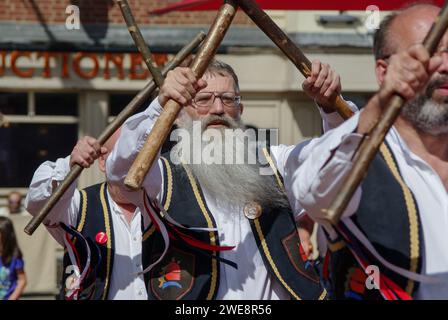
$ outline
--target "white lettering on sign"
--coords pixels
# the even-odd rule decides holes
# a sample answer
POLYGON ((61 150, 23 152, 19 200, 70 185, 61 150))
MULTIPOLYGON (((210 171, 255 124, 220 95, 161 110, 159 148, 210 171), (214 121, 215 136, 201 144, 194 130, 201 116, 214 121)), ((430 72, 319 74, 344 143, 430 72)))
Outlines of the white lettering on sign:
POLYGON ((74 5, 70 5, 66 7, 65 13, 69 15, 66 19, 66 28, 69 30, 79 30, 80 28, 80 10, 78 6, 74 5))

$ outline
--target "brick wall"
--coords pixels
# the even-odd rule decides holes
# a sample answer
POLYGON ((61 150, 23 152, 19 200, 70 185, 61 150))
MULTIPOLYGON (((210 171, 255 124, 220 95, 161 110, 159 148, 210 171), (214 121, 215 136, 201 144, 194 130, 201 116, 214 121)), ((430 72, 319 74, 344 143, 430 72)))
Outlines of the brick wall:
MULTIPOLYGON (((123 20, 120 10, 113 0, 0 0, 0 21, 34 22, 57 23, 64 23, 68 15, 65 12, 66 7, 72 4, 77 5, 80 9, 80 18, 83 23, 107 23, 122 24, 123 20)), ((180 0, 128 0, 136 20, 139 25, 152 25, 156 24, 161 25, 210 25, 216 15, 216 12, 175 12, 159 16, 150 16, 148 12, 152 9, 162 7, 171 3, 177 2, 180 0)), ((239 12, 234 20, 234 24, 243 25, 251 25, 250 21, 244 13, 239 12)))

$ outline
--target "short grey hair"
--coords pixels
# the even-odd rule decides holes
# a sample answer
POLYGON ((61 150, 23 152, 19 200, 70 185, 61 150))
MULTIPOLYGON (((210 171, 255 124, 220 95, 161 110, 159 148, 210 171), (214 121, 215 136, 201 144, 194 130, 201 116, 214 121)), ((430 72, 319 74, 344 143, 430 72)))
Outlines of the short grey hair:
POLYGON ((216 74, 223 76, 230 76, 234 81, 234 89, 236 93, 240 93, 239 80, 233 68, 228 64, 224 62, 214 59, 210 62, 210 63, 205 73, 216 74))
POLYGON ((399 14, 399 12, 395 12, 390 14, 384 18, 380 25, 378 30, 375 32, 373 44, 373 52, 376 60, 383 59, 387 58, 394 53, 393 45, 394 46, 391 42, 390 33, 390 28, 392 24, 395 19, 399 14))

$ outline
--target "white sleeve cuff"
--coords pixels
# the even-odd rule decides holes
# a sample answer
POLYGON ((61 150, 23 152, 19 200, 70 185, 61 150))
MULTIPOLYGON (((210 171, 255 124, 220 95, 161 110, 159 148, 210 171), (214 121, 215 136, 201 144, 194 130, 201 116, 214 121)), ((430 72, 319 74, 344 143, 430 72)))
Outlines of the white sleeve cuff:
POLYGON ((68 157, 57 159, 56 161, 54 169, 54 173, 52 179, 53 180, 58 182, 63 181, 70 171, 70 156, 66 156, 68 157))
MULTIPOLYGON (((321 117, 323 121, 323 126, 324 132, 326 132, 337 127, 344 122, 344 119, 335 111, 330 113, 326 113, 320 105, 315 101, 314 102, 318 109, 320 113, 321 117)), ((349 107, 353 112, 354 113, 358 113, 359 109, 354 103, 350 101, 346 101, 349 107)))
POLYGON ((157 119, 163 111, 163 107, 160 105, 158 97, 156 97, 151 103, 147 109, 143 112, 150 118, 153 119, 157 119))

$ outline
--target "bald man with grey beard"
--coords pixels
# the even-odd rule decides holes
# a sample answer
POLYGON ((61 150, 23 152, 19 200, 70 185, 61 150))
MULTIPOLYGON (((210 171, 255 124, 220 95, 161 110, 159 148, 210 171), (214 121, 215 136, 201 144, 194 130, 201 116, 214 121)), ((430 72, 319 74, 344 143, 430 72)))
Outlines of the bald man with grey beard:
MULTIPOLYGON (((109 179, 124 189, 123 182, 126 175, 166 102, 171 99, 184 106, 178 121, 177 136, 180 140, 171 153, 159 155, 145 179, 142 191, 127 194, 144 212, 146 230, 143 236, 143 261, 145 268, 145 280, 149 299, 247 299, 251 300, 288 299, 324 299, 326 294, 314 269, 308 265, 301 255, 296 222, 302 211, 298 203, 288 204, 288 190, 284 190, 283 179, 289 179, 289 168, 302 160, 301 146, 267 146, 262 150, 256 147, 255 139, 250 139, 241 118, 244 109, 237 76, 231 66, 219 61, 213 61, 201 79, 197 79, 190 68, 178 68, 169 73, 157 99, 153 101, 146 111, 131 118, 124 124, 120 138, 106 165, 109 179), (255 158, 259 161, 247 161, 255 158)), ((326 122, 324 126, 335 126, 344 121, 327 106, 333 95, 341 93, 339 76, 327 65, 314 60, 311 77, 304 82, 304 90, 317 101, 326 122)))
POLYGON ((294 196, 303 206, 310 216, 325 227, 329 252, 330 281, 335 298, 344 299, 448 299, 448 244, 446 237, 448 222, 448 34, 445 34, 432 58, 421 44, 438 15, 440 8, 426 4, 410 6, 385 18, 375 36, 374 47, 377 80, 381 88, 360 113, 323 137, 313 140, 307 147, 310 151, 309 157, 294 173, 289 186, 294 196), (369 134, 393 94, 399 94, 407 101, 400 115, 387 135, 363 182, 354 195, 344 213, 338 233, 325 219, 325 211, 331 204, 351 170, 354 157, 362 140, 369 134))

